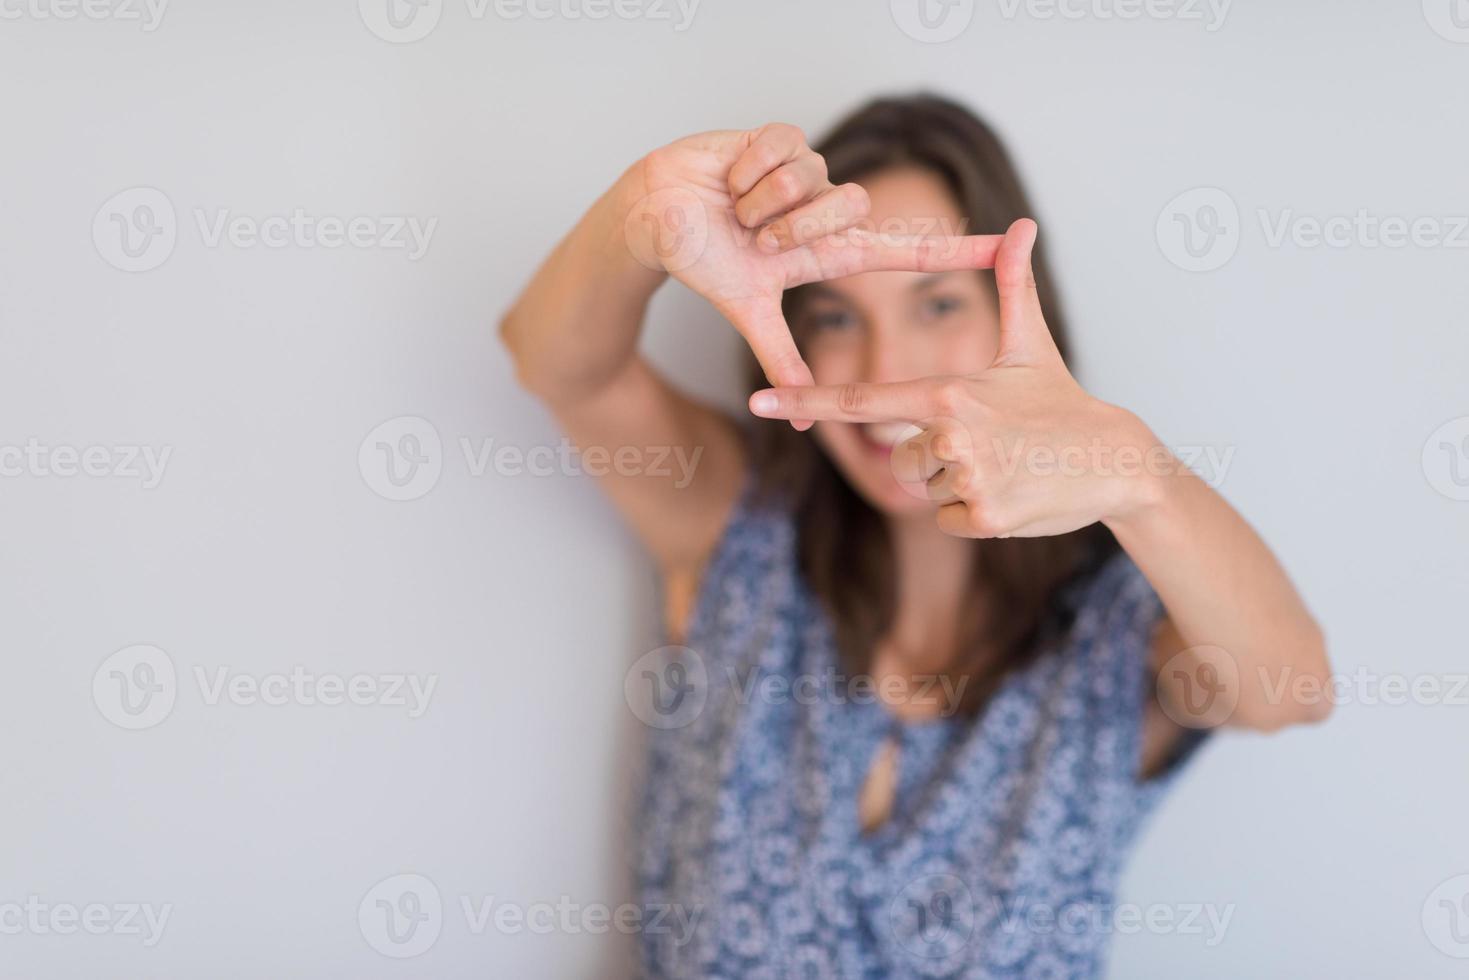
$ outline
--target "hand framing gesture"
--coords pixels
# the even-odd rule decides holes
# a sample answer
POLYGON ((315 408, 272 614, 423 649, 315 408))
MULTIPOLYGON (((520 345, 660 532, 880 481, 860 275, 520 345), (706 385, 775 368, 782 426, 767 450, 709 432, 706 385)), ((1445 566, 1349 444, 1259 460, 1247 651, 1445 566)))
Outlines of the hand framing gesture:
POLYGON ((853 383, 836 386, 775 387, 752 395, 749 408, 760 417, 857 423, 901 420, 916 423, 922 430, 895 447, 891 462, 899 482, 920 485, 941 503, 937 522, 949 533, 973 537, 1058 535, 1122 513, 1146 501, 1149 481, 1136 479, 1154 442, 1130 413, 1090 397, 1071 376, 1046 326, 1029 260, 1037 232, 1035 222, 1023 218, 1012 225, 997 248, 994 261, 1000 308, 1000 345, 992 366, 975 376, 941 376, 894 383, 853 383))

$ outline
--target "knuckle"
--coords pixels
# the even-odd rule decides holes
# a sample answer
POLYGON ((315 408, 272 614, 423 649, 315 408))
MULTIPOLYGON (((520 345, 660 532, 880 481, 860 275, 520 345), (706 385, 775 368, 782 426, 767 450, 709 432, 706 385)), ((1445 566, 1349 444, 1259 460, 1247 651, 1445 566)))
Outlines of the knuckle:
POLYGON ((978 537, 996 537, 1003 534, 1003 524, 991 503, 983 499, 969 501, 966 508, 967 516, 967 525, 970 531, 978 537))
POLYGON ((787 203, 791 203, 802 198, 804 189, 803 182, 799 174, 791 170, 783 169, 775 172, 769 177, 771 189, 780 200, 787 203))
POLYGON ((971 464, 975 461, 974 442, 968 428, 956 421, 952 421, 945 427, 943 431, 951 457, 956 463, 971 464))
POLYGON ((793 244, 799 232, 799 226, 784 218, 769 223, 763 232, 772 239, 777 246, 783 249, 793 244))
POLYGON ((934 391, 934 399, 937 406, 944 415, 956 415, 966 407, 970 399, 970 394, 967 386, 961 378, 947 378, 938 383, 934 391))
POLYGON ((968 500, 972 494, 973 473, 971 467, 961 463, 946 463, 941 474, 941 489, 958 500, 968 500))
POLYGON ((861 412, 866 405, 868 400, 866 392, 859 383, 844 383, 837 389, 837 405, 840 410, 846 413, 855 414, 861 412))
POLYGON ((982 496, 983 492, 982 469, 975 461, 966 459, 954 464, 956 473, 954 490, 958 495, 967 499, 982 496))
POLYGON ((959 455, 954 436, 948 431, 939 431, 934 437, 932 443, 933 454, 939 460, 948 463, 955 463, 959 461, 959 455))
POLYGON ((799 352, 793 347, 787 347, 778 358, 778 364, 781 368, 791 370, 799 368, 803 365, 803 360, 799 352))
MULTIPOLYGON (((772 382, 776 384, 782 384, 782 380, 795 374, 802 363, 801 355, 795 349, 787 349, 774 354, 770 359, 770 366, 773 377, 772 382)), ((791 400, 800 405, 803 401, 803 396, 799 388, 791 400)))
POLYGON ((790 123, 773 123, 770 128, 773 133, 778 135, 784 139, 792 141, 800 145, 806 145, 806 135, 800 127, 790 123))
POLYGON ((920 271, 932 269, 936 243, 929 239, 922 239, 915 243, 915 264, 920 271))
POLYGON ((856 183, 843 184, 841 189, 851 211, 855 216, 862 217, 870 213, 871 204, 869 195, 865 188, 856 183))
POLYGON ((829 171, 827 163, 823 156, 812 151, 808 151, 812 162, 812 169, 818 176, 817 184, 826 184, 829 176, 829 171))
POLYGON ((644 175, 650 178, 663 178, 673 173, 677 167, 679 154, 677 149, 672 146, 666 146, 651 151, 642 159, 644 175))
POLYGON ((742 226, 749 227, 755 222, 757 215, 755 206, 750 200, 748 196, 737 201, 734 208, 735 217, 742 226))

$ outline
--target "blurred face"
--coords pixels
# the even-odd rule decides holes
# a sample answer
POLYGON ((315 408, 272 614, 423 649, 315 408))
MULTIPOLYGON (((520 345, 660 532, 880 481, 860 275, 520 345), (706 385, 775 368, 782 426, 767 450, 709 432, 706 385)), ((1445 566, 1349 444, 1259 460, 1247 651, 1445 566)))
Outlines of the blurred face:
MULTIPOLYGON (((999 329, 998 304, 992 288, 976 270, 942 273, 874 272, 807 286, 803 305, 792 324, 803 337, 806 358, 818 385, 912 380, 935 375, 976 374, 991 366, 998 348, 999 329)), ((924 497, 920 488, 901 486, 889 466, 894 444, 916 431, 905 422, 853 424, 819 420, 813 428, 815 438, 855 490, 879 511, 896 516, 931 511, 936 505, 924 497)), ((973 233, 943 180, 925 169, 903 168, 883 172, 862 182, 870 194, 872 226, 880 232, 951 235, 973 233)))

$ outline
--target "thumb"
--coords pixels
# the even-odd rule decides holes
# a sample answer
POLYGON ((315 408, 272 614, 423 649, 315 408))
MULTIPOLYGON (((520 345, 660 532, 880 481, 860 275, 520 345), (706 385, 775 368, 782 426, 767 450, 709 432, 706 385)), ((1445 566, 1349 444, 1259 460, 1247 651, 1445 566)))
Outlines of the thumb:
POLYGON ((995 363, 1032 363, 1058 354, 1044 319, 1032 266, 1032 255, 1038 232, 1036 222, 1023 217, 1010 226, 999 246, 995 261, 995 274, 1000 306, 1000 344, 995 363))
MULTIPOLYGON (((777 299, 733 306, 722 311, 748 343, 771 387, 802 387, 814 385, 814 378, 798 349, 777 299)), ((810 420, 792 420, 792 426, 802 431, 810 427, 810 420)))
POLYGON ((759 302, 735 306, 726 311, 726 316, 748 343, 761 367, 772 386, 804 386, 814 384, 813 376, 798 350, 779 304, 774 302, 759 302))

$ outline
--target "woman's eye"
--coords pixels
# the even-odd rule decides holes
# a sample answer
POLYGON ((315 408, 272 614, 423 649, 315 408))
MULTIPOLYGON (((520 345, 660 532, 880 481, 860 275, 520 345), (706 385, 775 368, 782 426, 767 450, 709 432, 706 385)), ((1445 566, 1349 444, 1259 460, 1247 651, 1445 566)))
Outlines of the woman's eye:
POLYGON ((840 330, 851 326, 854 321, 850 314, 843 311, 828 311, 811 314, 808 323, 814 330, 840 330))
POLYGON ((940 318, 956 311, 962 307, 962 301, 955 297, 935 296, 925 300, 923 306, 923 312, 926 318, 940 318))

